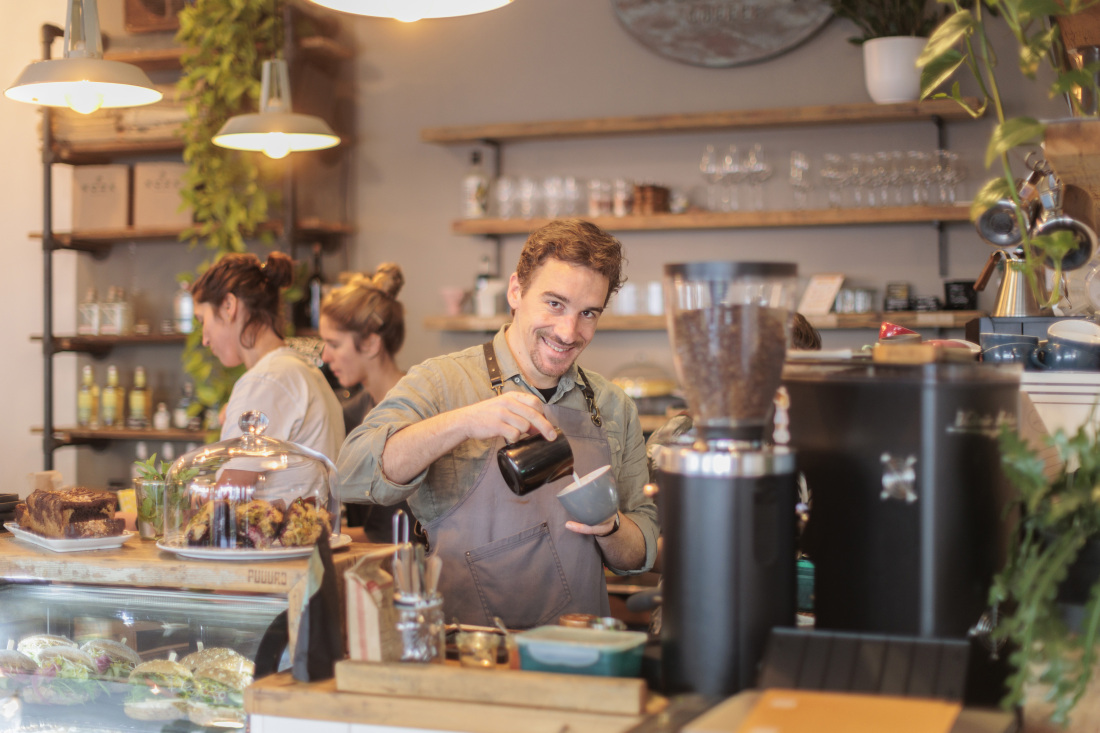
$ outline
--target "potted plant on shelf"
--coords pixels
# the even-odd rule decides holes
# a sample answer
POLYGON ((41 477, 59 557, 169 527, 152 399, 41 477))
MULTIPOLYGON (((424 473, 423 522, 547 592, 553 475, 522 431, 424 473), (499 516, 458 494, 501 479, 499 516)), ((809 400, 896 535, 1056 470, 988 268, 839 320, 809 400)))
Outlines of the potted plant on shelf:
POLYGON ((924 0, 830 0, 830 5, 835 15, 854 22, 861 34, 849 39, 851 43, 862 46, 866 87, 873 101, 880 104, 913 101, 920 97, 920 75, 915 62, 941 15, 930 9, 924 0))

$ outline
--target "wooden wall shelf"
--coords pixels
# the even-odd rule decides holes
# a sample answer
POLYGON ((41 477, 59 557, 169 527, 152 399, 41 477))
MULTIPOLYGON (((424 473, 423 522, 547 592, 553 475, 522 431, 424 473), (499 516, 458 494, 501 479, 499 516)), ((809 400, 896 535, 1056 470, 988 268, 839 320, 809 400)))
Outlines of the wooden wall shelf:
MULTIPOLYGON (((115 347, 158 345, 181 345, 185 343, 187 335, 182 333, 138 335, 134 334, 117 336, 109 335, 53 335, 54 353, 65 352, 74 352, 101 355, 108 353, 115 347)), ((39 335, 32 335, 32 341, 41 341, 43 337, 39 335)))
MULTIPOLYGON (((682 214, 635 215, 620 217, 584 217, 606 231, 649 231, 830 226, 913 223, 960 222, 969 220, 969 206, 900 206, 894 207, 844 208, 723 212, 695 211, 682 214)), ((455 234, 476 235, 526 234, 549 222, 549 218, 516 219, 487 219, 454 220, 452 230, 455 234)))
POLYGON ((72 164, 83 164, 104 162, 120 156, 139 156, 163 154, 177 154, 182 152, 185 145, 181 137, 141 140, 129 140, 82 142, 55 141, 53 147, 58 162, 72 164))
POLYGON ((666 134, 838 124, 891 123, 931 120, 971 120, 971 116, 953 100, 932 100, 923 102, 888 104, 863 103, 645 116, 631 116, 425 128, 421 130, 421 141, 438 144, 471 144, 489 140, 504 142, 642 134, 666 134))
MULTIPOLYGON (((171 70, 178 70, 182 68, 182 59, 185 49, 181 47, 165 47, 163 48, 146 48, 118 49, 104 53, 104 58, 132 64, 148 71, 171 70)), ((354 57, 354 50, 334 39, 324 36, 311 36, 296 39, 296 52, 310 58, 322 61, 344 61, 354 57)))
MULTIPOLYGON (((167 430, 135 429, 120 427, 102 427, 98 428, 78 427, 54 427, 53 436, 58 445, 75 445, 124 440, 143 440, 185 442, 204 442, 209 431, 196 431, 172 428, 167 430)), ((41 434, 42 427, 34 427, 32 433, 41 434)))
MULTIPOLYGON (((818 330, 848 330, 877 329, 883 320, 913 329, 962 329, 968 322, 988 314, 980 311, 893 311, 859 314, 831 314, 807 317, 818 330)), ((511 320, 509 315, 500 315, 486 318, 474 316, 461 315, 457 316, 429 316, 424 319, 424 328, 433 331, 465 332, 480 333, 494 332, 511 320)), ((666 316, 638 315, 633 316, 608 314, 600 318, 597 331, 666 331, 666 316)))
MULTIPOLYGON (((53 237, 55 245, 58 249, 67 249, 97 253, 109 251, 112 246, 118 242, 180 240, 184 230, 180 228, 140 228, 128 227, 120 229, 98 230, 88 230, 72 232, 54 232, 53 237)), ((302 236, 311 238, 341 236, 353 233, 353 227, 346 223, 325 221, 314 218, 299 220, 295 226, 295 231, 302 236)), ((264 225, 261 229, 282 236, 283 224, 280 220, 272 220, 264 225)), ((32 232, 28 235, 33 239, 41 239, 41 232, 32 232)))

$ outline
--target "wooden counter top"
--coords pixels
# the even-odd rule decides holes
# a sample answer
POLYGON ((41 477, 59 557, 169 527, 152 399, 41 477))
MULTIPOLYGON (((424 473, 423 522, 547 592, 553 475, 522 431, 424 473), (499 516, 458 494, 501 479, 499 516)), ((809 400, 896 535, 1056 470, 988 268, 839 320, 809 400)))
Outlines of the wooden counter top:
MULTIPOLYGON (((306 576, 308 557, 290 559, 233 561, 188 559, 158 549, 153 541, 134 538, 115 549, 57 553, 3 533, 0 537, 0 579, 33 579, 66 583, 134 587, 165 587, 185 589, 264 593, 286 595, 306 576)), ((373 545, 353 543, 333 553, 334 565, 340 574, 373 545)))
MULTIPOLYGON (((281 673, 258 680, 245 691, 245 708, 252 717, 258 715, 429 730, 466 731, 473 733, 515 733, 518 729, 528 733, 559 733, 564 730, 574 733, 625 733, 641 723, 646 715, 609 715, 538 707, 534 700, 530 706, 505 705, 412 697, 339 692, 334 679, 312 683, 296 682, 289 673, 281 673)), ((470 670, 470 676, 477 675, 488 685, 494 675, 508 672, 470 670)))

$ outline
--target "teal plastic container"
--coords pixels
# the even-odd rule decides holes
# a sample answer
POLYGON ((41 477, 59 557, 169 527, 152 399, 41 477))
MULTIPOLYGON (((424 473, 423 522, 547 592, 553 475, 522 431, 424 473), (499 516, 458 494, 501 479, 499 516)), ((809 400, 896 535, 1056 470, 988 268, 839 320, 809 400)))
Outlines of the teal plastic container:
POLYGON ((797 562, 797 610, 803 612, 813 612, 814 588, 814 566, 812 562, 805 558, 800 558, 797 562))
POLYGON ((618 677, 636 677, 640 675, 643 648, 647 638, 646 633, 630 631, 611 631, 546 625, 516 635, 520 656, 521 670, 618 677))

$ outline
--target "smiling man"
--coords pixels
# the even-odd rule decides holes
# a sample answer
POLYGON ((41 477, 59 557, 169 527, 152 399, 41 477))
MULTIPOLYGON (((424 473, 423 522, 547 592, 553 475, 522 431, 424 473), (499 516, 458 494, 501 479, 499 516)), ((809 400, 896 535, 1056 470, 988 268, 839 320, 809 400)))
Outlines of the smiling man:
POLYGON ((658 532, 655 504, 642 493, 647 476, 645 447, 635 405, 618 387, 575 363, 594 335, 598 321, 611 295, 622 285, 622 244, 595 226, 580 220, 556 220, 530 234, 506 292, 514 318, 489 343, 427 361, 413 368, 347 438, 337 462, 342 500, 393 504, 405 499, 426 532, 431 552, 444 559, 440 585, 447 620, 491 626, 496 615, 517 630, 554 622, 563 613, 609 614, 604 565, 619 575, 644 572, 654 564, 658 532), (520 497, 509 491, 496 462, 499 448, 535 431, 554 440, 558 427, 570 443, 579 475, 610 464, 620 495, 619 513, 594 527, 570 521, 555 494, 569 481, 564 478, 520 497))

